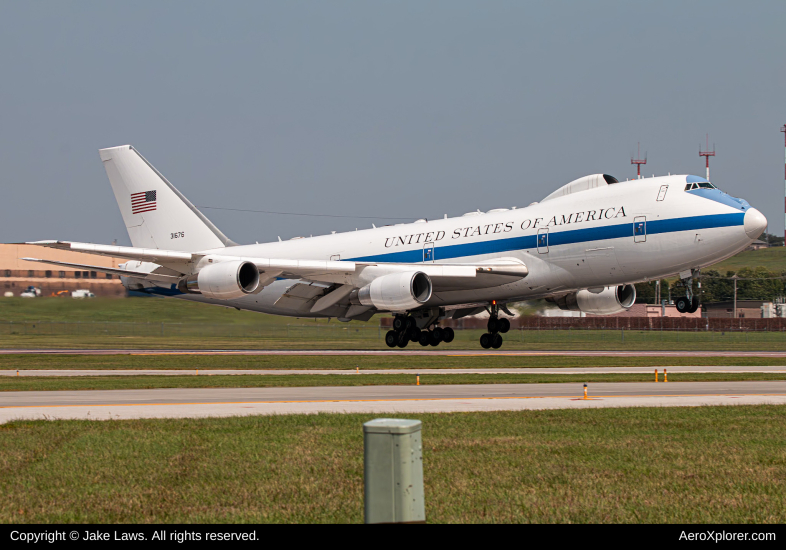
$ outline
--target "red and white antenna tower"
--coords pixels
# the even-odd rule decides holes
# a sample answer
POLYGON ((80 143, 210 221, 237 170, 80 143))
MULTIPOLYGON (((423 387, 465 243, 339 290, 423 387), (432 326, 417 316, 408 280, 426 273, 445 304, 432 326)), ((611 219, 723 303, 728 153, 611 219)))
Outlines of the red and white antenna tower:
POLYGON ((709 152, 708 143, 708 133, 706 139, 706 143, 707 143, 705 151, 702 151, 700 146, 699 155, 705 157, 706 163, 706 171, 705 178, 709 181, 710 177, 709 166, 709 157, 715 156, 715 146, 713 143, 713 150, 709 152))
POLYGON ((631 155, 631 165, 637 165, 637 179, 641 179, 640 169, 642 165, 647 163, 646 152, 645 154, 645 158, 643 159, 640 158, 640 143, 638 143, 638 149, 637 158, 635 159, 631 155))
MULTIPOLYGON (((785 167, 785 174, 784 178, 785 186, 785 222, 786 220, 786 164, 785 167)), ((781 129, 780 131, 784 133, 785 147, 786 150, 786 125, 784 125, 781 129)), ((786 245, 786 225, 785 227, 784 233, 785 241, 785 247, 786 245)), ((785 160, 786 162, 786 157, 785 160)))

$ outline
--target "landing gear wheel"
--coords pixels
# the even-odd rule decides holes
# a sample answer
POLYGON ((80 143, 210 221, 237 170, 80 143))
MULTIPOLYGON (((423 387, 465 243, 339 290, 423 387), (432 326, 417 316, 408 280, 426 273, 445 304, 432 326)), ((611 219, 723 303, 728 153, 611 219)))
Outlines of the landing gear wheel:
POLYGON ((500 322, 498 318, 492 316, 492 317, 489 318, 487 326, 489 333, 494 333, 498 332, 499 328, 499 324, 500 322))
POLYGON ((492 335, 488 333, 486 333, 480 336, 480 345, 485 349, 489 349, 492 345, 492 335))
POLYGON ((421 331, 420 335, 419 340, 420 345, 424 347, 429 345, 431 340, 431 334, 427 331, 421 331))
POLYGON ((441 328, 437 327, 430 333, 430 346, 437 346, 442 340, 442 334, 443 332, 441 328))
POLYGON ((676 309, 680 313, 687 313, 689 310, 691 305, 691 301, 689 301, 687 297, 679 297, 675 302, 676 309))
POLYGON ((408 333, 409 337, 412 342, 418 342, 420 339, 421 331, 417 327, 413 327, 411 328, 410 328, 408 333))
POLYGON ((443 334, 442 339, 443 342, 448 343, 452 342, 455 336, 455 334, 452 328, 448 327, 447 327, 442 330, 443 334))
POLYGON ((400 331, 405 328, 407 319, 401 316, 396 316, 393 321, 393 330, 397 332, 400 331))
POLYGON ((503 339, 499 333, 495 334, 491 337, 492 340, 491 345, 494 349, 498 349, 502 346, 503 340, 503 339))
POLYGON ((385 342, 387 346, 391 348, 396 347, 398 340, 398 335, 395 331, 391 330, 386 333, 385 338, 385 342))
POLYGON ((700 305, 699 298, 696 296, 694 296, 691 302, 691 305, 689 309, 688 308, 688 313, 694 313, 699 309, 700 305))
POLYGON ((499 325, 498 330, 501 333, 507 333, 510 329, 510 321, 506 318, 501 318, 503 319, 499 319, 498 324, 499 325))

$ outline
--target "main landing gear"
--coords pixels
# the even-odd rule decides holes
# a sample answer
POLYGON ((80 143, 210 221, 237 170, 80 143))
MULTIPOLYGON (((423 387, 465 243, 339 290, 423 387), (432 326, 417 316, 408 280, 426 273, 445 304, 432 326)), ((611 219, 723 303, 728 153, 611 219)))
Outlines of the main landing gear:
POLYGON ((678 298, 675 301, 676 310, 680 313, 693 313, 697 311, 700 306, 699 297, 693 294, 693 280, 694 276, 698 275, 699 270, 691 270, 690 275, 682 279, 686 286, 686 296, 678 298))
POLYGON ((502 346, 503 340, 500 333, 507 333, 510 328, 510 321, 506 318, 499 318, 499 307, 494 302, 491 307, 489 320, 487 325, 488 333, 483 334, 480 338, 480 344, 485 349, 493 348, 498 349, 502 346))
POLYGON ((396 315, 393 321, 393 330, 388 331, 385 336, 386 345, 391 348, 395 347, 404 348, 411 342, 416 342, 423 346, 436 346, 443 342, 448 343, 452 342, 455 336, 453 329, 449 327, 442 328, 436 325, 436 322, 431 323, 426 329, 421 330, 412 316, 396 315))

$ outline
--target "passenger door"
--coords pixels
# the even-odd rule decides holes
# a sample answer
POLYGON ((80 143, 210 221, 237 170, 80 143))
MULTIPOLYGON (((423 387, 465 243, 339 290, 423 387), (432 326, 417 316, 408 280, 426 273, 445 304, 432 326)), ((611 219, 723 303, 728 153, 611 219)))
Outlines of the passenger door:
POLYGON ((548 245, 548 228, 538 229, 537 240, 537 247, 539 253, 548 253, 549 250, 548 245))
POLYGON ((423 252, 423 263, 433 263, 435 259, 434 254, 434 242, 428 242, 424 243, 423 252))
POLYGON ((646 242, 646 216, 640 216, 634 218, 633 230, 634 242, 639 243, 646 242))

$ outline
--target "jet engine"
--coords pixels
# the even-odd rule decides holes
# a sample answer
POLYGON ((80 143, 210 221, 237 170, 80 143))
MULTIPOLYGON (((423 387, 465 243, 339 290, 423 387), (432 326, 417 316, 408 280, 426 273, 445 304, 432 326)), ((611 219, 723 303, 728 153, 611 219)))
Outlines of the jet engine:
POLYGON ((609 315, 621 312, 628 309, 635 303, 636 291, 634 285, 621 285, 617 286, 586 289, 558 298, 550 300, 557 304, 560 309, 577 311, 597 315, 609 315))
POLYGON ((208 298, 227 300, 240 298, 256 291, 259 285, 259 271, 256 265, 248 261, 232 260, 209 265, 203 268, 195 275, 181 281, 178 287, 182 292, 201 294, 208 298))
POLYGON ((417 271, 407 271, 380 276, 367 285, 352 293, 349 300, 358 305, 372 306, 379 310, 392 311, 407 311, 419 307, 428 301, 432 294, 432 283, 429 277, 425 273, 417 271))

